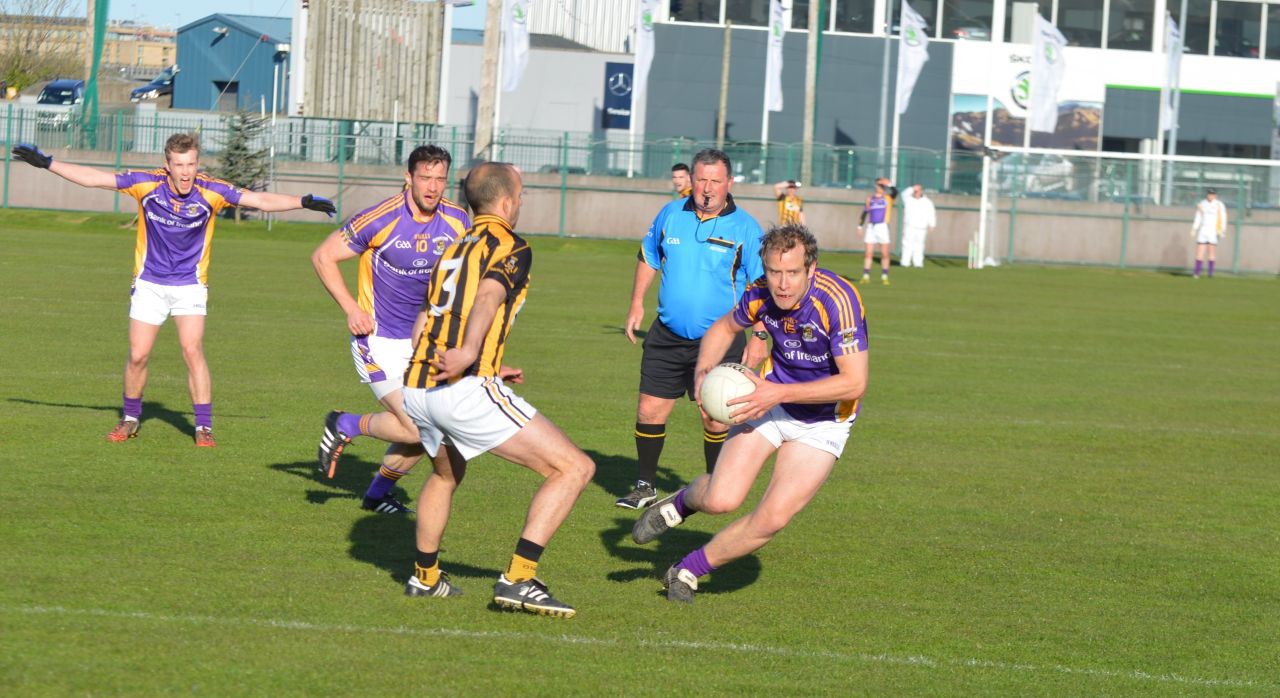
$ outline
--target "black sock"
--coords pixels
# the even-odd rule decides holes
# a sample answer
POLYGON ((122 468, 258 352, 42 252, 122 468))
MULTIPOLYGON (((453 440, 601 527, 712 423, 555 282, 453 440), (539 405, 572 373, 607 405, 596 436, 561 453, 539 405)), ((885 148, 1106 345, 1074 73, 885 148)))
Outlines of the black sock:
POLYGON ((655 484, 658 462, 665 443, 665 424, 649 424, 635 423, 635 436, 638 459, 638 479, 643 480, 651 485, 655 484))
POLYGON ((719 454, 728 434, 728 431, 720 432, 712 432, 704 429, 704 453, 706 473, 711 474, 714 470, 719 454))
POLYGON ((524 538, 520 538, 517 543, 515 550, 515 554, 533 562, 538 562, 545 549, 545 547, 532 542, 524 538))

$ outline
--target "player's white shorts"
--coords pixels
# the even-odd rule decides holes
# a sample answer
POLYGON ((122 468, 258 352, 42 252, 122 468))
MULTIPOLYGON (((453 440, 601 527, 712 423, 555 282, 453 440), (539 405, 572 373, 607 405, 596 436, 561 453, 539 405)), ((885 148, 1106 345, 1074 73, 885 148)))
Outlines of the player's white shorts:
POLYGON ((208 288, 202 284, 171 286, 162 285, 136 278, 131 295, 129 317, 148 324, 159 326, 163 325, 169 315, 177 316, 186 315, 207 315, 208 288))
POLYGON ((494 377, 468 376, 453 384, 427 389, 405 387, 403 392, 405 410, 418 426, 420 439, 427 452, 434 457, 446 436, 464 457, 469 460, 498 446, 513 436, 535 416, 537 410, 494 377))
POLYGON ((786 441, 796 441, 831 454, 839 458, 847 441, 854 420, 839 422, 830 420, 813 423, 799 421, 790 416, 780 404, 760 418, 743 423, 752 428, 778 449, 786 441))
POLYGON ((1208 244, 1217 245, 1219 240, 1218 232, 1213 228, 1202 228, 1197 231, 1196 240, 1197 244, 1208 244))
POLYGON ((864 226, 864 243, 868 245, 875 244, 890 244, 890 234, 888 225, 885 223, 871 223, 864 226))
POLYGON ((352 356, 358 374, 362 382, 368 384, 374 393, 376 398, 380 400, 389 393, 402 389, 404 374, 412 357, 413 347, 412 340, 384 338, 372 335, 352 336, 351 345, 352 356))

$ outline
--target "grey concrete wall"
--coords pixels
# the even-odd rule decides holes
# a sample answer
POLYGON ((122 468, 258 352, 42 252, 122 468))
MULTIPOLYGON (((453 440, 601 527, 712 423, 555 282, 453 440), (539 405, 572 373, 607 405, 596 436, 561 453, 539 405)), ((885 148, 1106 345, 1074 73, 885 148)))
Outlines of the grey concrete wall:
MULTIPOLYGON (((1186 207, 1146 207, 1130 210, 1127 244, 1124 244, 1123 205, 1029 199, 1019 200, 1016 214, 1011 215, 1009 199, 1000 199, 991 234, 996 258, 1005 259, 1012 221, 1015 260, 1117 265, 1124 245, 1126 264, 1137 267, 1186 268, 1193 260, 1194 244, 1188 235, 1193 211, 1186 207)), ((660 207, 671 200, 671 191, 664 180, 566 175, 563 194, 559 174, 527 173, 526 192, 518 230, 535 234, 557 234, 561 229, 561 200, 565 235, 640 240, 660 207)), ((278 172, 276 191, 298 195, 309 193, 338 197, 346 218, 398 191, 402 175, 393 167, 345 166, 341 192, 337 192, 337 168, 333 165, 284 163, 278 172)), ((111 212, 117 195, 111 191, 82 189, 48 173, 10 162, 8 188, 10 206, 111 212)), ((806 216, 823 249, 860 251, 863 246, 854 229, 867 191, 805 188, 806 216)), ((976 196, 931 195, 939 212, 939 227, 930 237, 926 254, 964 258, 978 223, 976 196)), ((1257 209, 1242 217, 1238 244, 1241 270, 1280 274, 1280 211, 1257 209)), ((736 201, 766 227, 777 218, 772 187, 738 184, 732 188, 736 201)), ((1234 221, 1218 251, 1219 267, 1227 271, 1235 265, 1236 229, 1234 221)), ((94 152, 55 152, 65 160, 111 169, 113 164, 94 152)), ((340 221, 329 222, 313 212, 297 211, 280 215, 280 219, 328 224, 317 233, 317 240, 340 221)), ((147 156, 125 160, 125 168, 152 168, 159 165, 158 158, 147 156)), ((134 210, 131 198, 120 196, 121 212, 134 210)))

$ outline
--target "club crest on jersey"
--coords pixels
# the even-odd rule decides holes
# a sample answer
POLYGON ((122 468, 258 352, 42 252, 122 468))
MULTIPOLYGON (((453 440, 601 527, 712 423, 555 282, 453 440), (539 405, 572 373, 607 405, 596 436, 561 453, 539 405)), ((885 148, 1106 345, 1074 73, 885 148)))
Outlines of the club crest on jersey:
POLYGON ((447 242, 446 238, 437 238, 435 242, 434 254, 438 256, 442 254, 446 248, 447 242))
POLYGON ((815 338, 812 327, 805 325, 802 329, 802 339, 805 341, 813 341, 815 338))
POLYGON ((514 256, 509 256, 503 260, 503 268, 505 273, 509 276, 514 275, 518 266, 518 259, 514 256))
POLYGON ((782 326, 783 332, 787 334, 795 334, 797 331, 797 325, 795 319, 791 317, 787 317, 783 319, 782 326))

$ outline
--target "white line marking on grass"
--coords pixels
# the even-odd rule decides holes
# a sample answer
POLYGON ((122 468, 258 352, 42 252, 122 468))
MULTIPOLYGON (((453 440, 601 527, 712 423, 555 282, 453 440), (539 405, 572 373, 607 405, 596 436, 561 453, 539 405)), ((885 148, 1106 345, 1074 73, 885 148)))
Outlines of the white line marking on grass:
POLYGON ((877 664, 890 664, 942 669, 957 667, 986 669, 1001 672, 1055 673, 1212 687, 1255 687, 1253 680, 1197 678, 1173 674, 1154 674, 1140 670, 1126 671, 1072 667, 1060 665, 1042 666, 976 659, 950 659, 911 655, 876 654, 797 649, 765 645, 704 641, 627 639, 501 631, 481 631, 450 628, 423 628, 362 626, 273 619, 235 618, 161 614, 139 611, 119 611, 103 609, 78 609, 55 606, 0 606, 0 612, 42 615, 86 616, 172 623, 260 627, 301 631, 388 634, 427 637, 455 637, 471 639, 538 640, 563 644, 624 648, 638 646, 659 649, 714 651, 805 658, 821 658, 877 664))

